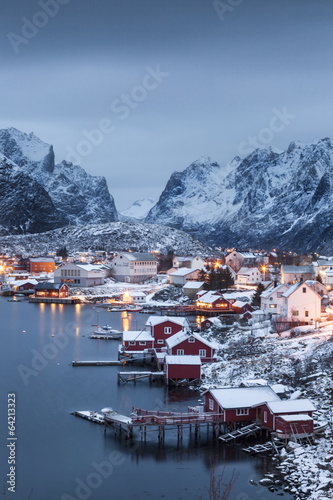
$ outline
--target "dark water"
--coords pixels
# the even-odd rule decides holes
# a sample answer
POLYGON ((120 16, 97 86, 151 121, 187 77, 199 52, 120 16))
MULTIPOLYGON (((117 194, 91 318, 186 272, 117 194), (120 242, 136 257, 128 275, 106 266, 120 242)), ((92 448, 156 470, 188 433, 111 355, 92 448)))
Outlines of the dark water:
MULTIPOLYGON (((211 470, 214 465, 217 476, 224 471, 223 484, 227 483, 235 472, 238 476, 229 498, 239 500, 276 498, 277 494, 249 483, 250 478, 257 482, 270 467, 269 461, 249 457, 238 447, 219 445, 203 432, 199 442, 185 434, 182 446, 178 445, 176 432, 167 431, 164 447, 158 444, 157 433, 148 433, 146 443, 141 443, 139 436, 131 444, 114 435, 110 429, 104 434, 103 427, 70 415, 74 410, 99 410, 107 405, 129 415, 132 406, 154 409, 180 410, 198 402, 199 393, 187 391, 169 391, 162 386, 151 386, 146 382, 140 382, 135 385, 117 385, 116 376, 119 367, 73 367, 69 364, 75 359, 117 359, 118 341, 98 341, 87 338, 97 320, 93 306, 73 306, 12 303, 1 297, 0 302, 1 331, 0 336, 1 363, 0 368, 1 399, 0 418, 1 432, 0 493, 3 488, 9 468, 7 461, 7 393, 15 393, 17 414, 16 471, 16 494, 7 494, 7 498, 19 500, 53 500, 166 499, 207 499, 211 470)), ((134 329, 142 327, 147 317, 137 312, 121 320, 120 313, 108 313, 102 309, 99 319, 101 324, 110 323, 114 328, 134 329)), ((283 498, 292 498, 285 494, 283 498)))

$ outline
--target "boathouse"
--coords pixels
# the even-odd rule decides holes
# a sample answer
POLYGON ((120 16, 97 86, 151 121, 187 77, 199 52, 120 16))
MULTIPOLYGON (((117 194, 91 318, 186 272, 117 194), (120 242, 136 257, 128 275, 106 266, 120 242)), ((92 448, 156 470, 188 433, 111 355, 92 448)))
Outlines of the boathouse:
POLYGON ((217 354, 218 344, 210 342, 206 340, 197 333, 192 333, 189 331, 181 331, 166 340, 166 344, 168 355, 187 356, 200 356, 202 363, 213 362, 217 361, 217 354))
POLYGON ((123 350, 127 352, 134 352, 132 351, 139 352, 143 351, 146 349, 152 349, 154 346, 154 339, 150 332, 146 330, 142 330, 140 331, 131 331, 123 332, 123 350))
POLYGON ((240 422, 249 422, 259 420, 261 416, 261 408, 267 401, 274 402, 279 402, 281 401, 277 394, 268 386, 256 386, 254 387, 224 388, 208 390, 204 392, 205 402, 205 412, 211 412, 223 415, 223 421, 231 423, 240 422))
POLYGON ((69 287, 65 284, 61 284, 45 282, 46 283, 38 283, 35 287, 35 297, 40 298, 67 298, 69 295, 69 287))
POLYGON ((184 355, 185 356, 166 355, 164 361, 164 370, 165 378, 169 381, 176 381, 185 379, 189 381, 200 380, 201 374, 201 361, 200 356, 184 355))
POLYGON ((261 406, 261 420, 262 426, 273 431, 290 433, 290 429, 292 425, 293 432, 300 434, 305 432, 309 433, 313 433, 313 422, 312 415, 316 408, 310 400, 306 399, 294 399, 296 400, 270 401, 261 406))
POLYGON ((189 323, 187 319, 182 317, 177 318, 173 317, 161 316, 160 317, 154 316, 150 316, 145 324, 147 330, 149 330, 155 341, 154 345, 156 349, 160 348, 165 347, 165 343, 166 339, 177 333, 181 331, 189 328, 189 323))

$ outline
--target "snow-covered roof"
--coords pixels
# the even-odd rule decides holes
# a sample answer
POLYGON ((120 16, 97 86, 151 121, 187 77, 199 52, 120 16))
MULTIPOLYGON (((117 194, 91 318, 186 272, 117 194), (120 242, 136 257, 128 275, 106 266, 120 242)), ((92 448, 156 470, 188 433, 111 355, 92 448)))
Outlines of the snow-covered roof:
POLYGON ((285 394, 283 393, 288 392, 288 387, 282 384, 272 384, 271 387, 277 394, 285 394))
POLYGON ((146 330, 141 330, 143 331, 131 331, 123 332, 123 341, 153 341, 154 339, 150 332, 146 330))
POLYGON ((199 281, 188 281, 183 287, 183 289, 198 289, 205 284, 205 282, 199 281))
POLYGON ((182 317, 178 317, 158 316, 149 316, 145 324, 147 326, 155 326, 165 322, 171 322, 183 326, 181 327, 187 326, 189 325, 188 321, 186 318, 182 317))
POLYGON ((130 291, 129 294, 131 297, 139 297, 146 296, 145 292, 141 291, 143 292, 137 291, 130 291))
POLYGON ((26 279, 24 280, 15 280, 12 284, 16 287, 18 287, 28 283, 35 285, 39 284, 38 283, 38 281, 34 279, 26 279))
POLYGON ((221 407, 225 409, 240 408, 248 408, 270 401, 278 402, 281 400, 276 393, 268 386, 260 386, 256 387, 228 388, 215 389, 205 392, 210 392, 221 407))
POLYGON ((156 258, 151 254, 149 253, 129 252, 127 253, 122 253, 120 254, 128 259, 128 260, 133 261, 150 261, 157 262, 156 258))
POLYGON ((272 400, 267 402, 268 408, 274 413, 282 413, 299 412, 314 411, 317 409, 310 400, 306 399, 295 399, 293 400, 284 400, 276 401, 272 400))
POLYGON ((243 267, 237 272, 237 276, 240 275, 248 276, 250 275, 255 271, 259 272, 260 273, 259 269, 255 267, 247 268, 249 267, 243 267))
POLYGON ((305 286, 315 294, 318 295, 319 298, 321 296, 310 286, 305 282, 300 281, 300 282, 295 283, 295 284, 290 286, 282 295, 283 297, 287 298, 299 288, 302 286, 304 287, 305 286))
POLYGON ((89 271, 101 271, 103 270, 101 265, 96 264, 80 263, 75 263, 76 266, 84 270, 89 271))
POLYGON ((200 295, 200 299, 199 297, 200 302, 207 303, 209 304, 214 302, 219 299, 223 299, 223 298, 222 294, 213 291, 209 291, 204 294, 200 295))
POLYGON ((239 252, 239 256, 240 255, 245 259, 256 259, 257 257, 258 256, 250 252, 239 252))
POLYGON ((268 298, 274 293, 287 287, 286 286, 285 284, 280 284, 275 287, 271 288, 269 288, 263 292, 262 291, 261 297, 268 298))
POLYGON ((196 271, 199 271, 199 269, 181 268, 169 274, 171 276, 178 276, 182 277, 187 275, 196 271))
POLYGON ((243 308, 246 304, 250 304, 248 302, 244 302, 239 300, 236 300, 236 301, 232 303, 232 307, 239 308, 243 308))
POLYGON ((304 421, 309 421, 314 420, 309 415, 303 414, 296 414, 292 415, 287 415, 279 416, 279 418, 287 422, 304 421))
POLYGON ((33 262, 53 262, 54 264, 54 260, 53 258, 45 257, 32 257, 28 259, 30 260, 28 261, 33 262))
POLYGON ((183 355, 179 356, 175 355, 167 355, 166 354, 165 359, 166 364, 171 365, 201 365, 201 360, 200 356, 196 355, 183 355))
POLYGON ((290 265, 282 265, 282 272, 285 274, 304 274, 315 273, 314 266, 312 265, 302 265, 298 266, 290 265))
POLYGON ((166 343, 169 348, 172 348, 184 341, 192 337, 209 347, 213 349, 219 348, 218 347, 217 343, 210 342, 206 340, 200 335, 197 333, 192 333, 188 331, 182 331, 177 333, 166 339, 166 343))

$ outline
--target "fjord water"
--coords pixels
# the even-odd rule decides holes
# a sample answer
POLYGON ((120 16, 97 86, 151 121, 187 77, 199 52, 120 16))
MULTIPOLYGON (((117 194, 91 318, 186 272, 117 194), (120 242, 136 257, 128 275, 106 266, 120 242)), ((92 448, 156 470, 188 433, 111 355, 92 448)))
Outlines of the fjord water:
MULTIPOLYGON (((73 416, 75 410, 98 410, 107 406, 129 415, 133 406, 153 409, 186 410, 188 405, 197 404, 200 399, 199 391, 171 390, 143 381, 133 384, 117 385, 117 372, 121 367, 71 367, 72 360, 98 360, 117 359, 118 341, 101 341, 88 339, 97 317, 95 309, 89 305, 81 306, 38 304, 8 302, 3 296, 0 300, 1 331, 0 338, 1 363, 0 367, 1 401, 0 421, 1 431, 0 491, 2 491, 9 470, 7 440, 7 393, 16 393, 16 493, 7 495, 11 500, 77 500, 174 499, 207 499, 211 468, 215 465, 217 475, 224 471, 223 484, 227 483, 234 471, 238 476, 229 498, 240 500, 274 498, 278 495, 260 486, 250 485, 249 480, 258 481, 271 466, 270 461, 259 457, 250 457, 238 446, 221 446, 203 431, 198 442, 186 430, 182 445, 178 444, 176 431, 167 431, 164 445, 158 444, 157 432, 147 432, 147 442, 142 444, 138 433, 133 442, 127 442, 108 429, 105 435, 103 427, 73 416)), ((134 329, 143 327, 147 317, 143 314, 109 313, 100 308, 99 324, 109 323, 115 328, 134 329)), ((290 499, 290 495, 284 494, 284 498, 290 499)))

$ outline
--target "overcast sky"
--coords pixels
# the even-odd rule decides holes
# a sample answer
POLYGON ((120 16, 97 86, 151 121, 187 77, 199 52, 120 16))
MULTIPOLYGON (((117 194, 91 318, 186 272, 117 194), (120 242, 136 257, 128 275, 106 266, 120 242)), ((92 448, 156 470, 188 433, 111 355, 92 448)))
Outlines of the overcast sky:
POLYGON ((208 155, 223 165, 237 155, 248 152, 256 144, 284 149, 295 139, 306 142, 333 135, 332 0, 196 0, 1 0, 0 128, 13 126, 27 132, 33 132, 46 142, 54 145, 56 161, 76 158, 89 173, 105 176, 118 209, 123 209, 140 197, 158 198, 172 172, 183 169, 200 156, 208 155))

